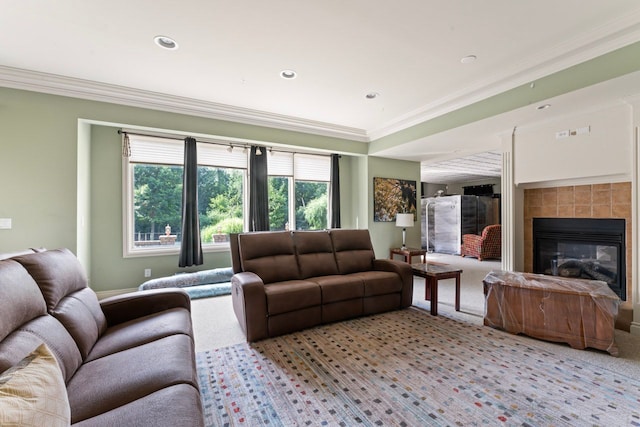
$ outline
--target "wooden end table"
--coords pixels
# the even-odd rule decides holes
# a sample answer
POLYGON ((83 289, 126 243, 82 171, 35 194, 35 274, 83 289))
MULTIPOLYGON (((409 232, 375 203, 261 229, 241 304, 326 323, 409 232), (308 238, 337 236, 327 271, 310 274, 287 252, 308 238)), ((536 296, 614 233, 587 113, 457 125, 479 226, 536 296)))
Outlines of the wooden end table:
POLYGON ((420 261, 425 263, 426 259, 426 250, 414 248, 391 248, 390 251, 389 259, 393 259, 395 255, 400 255, 404 257, 405 262, 411 264, 413 256, 420 256, 420 261))
POLYGON ((430 311, 432 315, 437 316, 438 294, 438 280, 455 278, 455 310, 460 312, 460 275, 464 270, 444 264, 420 263, 411 265, 413 274, 417 276, 425 278, 425 300, 431 301, 431 307, 430 311))

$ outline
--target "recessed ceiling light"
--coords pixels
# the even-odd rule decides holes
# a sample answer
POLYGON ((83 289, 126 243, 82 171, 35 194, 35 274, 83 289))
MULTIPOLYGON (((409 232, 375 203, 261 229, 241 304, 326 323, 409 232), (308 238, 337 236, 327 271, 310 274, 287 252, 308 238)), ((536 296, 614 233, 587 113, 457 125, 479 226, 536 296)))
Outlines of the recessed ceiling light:
POLYGON ((545 104, 541 105, 540 104, 537 108, 536 106, 537 110, 542 110, 547 109, 551 107, 551 104, 545 104))
POLYGON ((378 97, 379 95, 379 93, 375 92, 371 92, 369 93, 368 93, 364 96, 368 99, 374 99, 378 97))
POLYGON ((472 62, 476 61, 477 57, 478 56, 472 55, 468 55, 462 58, 461 59, 461 63, 466 64, 472 63, 472 62))
POLYGON ((285 79, 295 79, 297 75, 297 74, 295 71, 287 69, 288 70, 285 70, 281 71, 280 76, 285 79))
POLYGON ((154 42, 159 46, 165 49, 174 50, 178 48, 178 45, 176 41, 169 37, 165 36, 157 36, 155 37, 154 38, 154 42))

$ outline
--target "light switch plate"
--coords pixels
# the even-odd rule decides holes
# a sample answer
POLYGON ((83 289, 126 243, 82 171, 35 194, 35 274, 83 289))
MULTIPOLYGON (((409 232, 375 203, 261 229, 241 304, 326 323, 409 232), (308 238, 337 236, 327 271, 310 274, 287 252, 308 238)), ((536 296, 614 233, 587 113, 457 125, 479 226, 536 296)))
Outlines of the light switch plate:
POLYGON ((579 135, 586 134, 590 133, 590 126, 584 126, 586 127, 577 128, 576 131, 576 135, 579 135))
POLYGON ((11 229, 12 227, 12 219, 10 218, 0 218, 0 229, 11 229))

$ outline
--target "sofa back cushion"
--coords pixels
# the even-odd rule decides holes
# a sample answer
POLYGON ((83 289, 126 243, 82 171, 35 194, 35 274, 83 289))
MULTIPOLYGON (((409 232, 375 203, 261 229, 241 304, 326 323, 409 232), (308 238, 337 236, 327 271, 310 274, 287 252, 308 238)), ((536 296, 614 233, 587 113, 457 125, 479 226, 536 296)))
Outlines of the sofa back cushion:
POLYGON ((46 305, 41 293, 37 285, 33 279, 23 267, 17 262, 10 260, 0 261, 0 342, 17 328, 30 320, 42 315, 46 314, 46 305))
POLYGON ((302 279, 314 277, 338 274, 338 269, 333 249, 331 238, 327 231, 294 231, 292 234, 302 279))
POLYGON ((368 271, 372 269, 375 256, 368 230, 332 229, 330 234, 333 244, 338 269, 340 274, 348 274, 357 272, 368 271))
POLYGON ((292 236, 289 231, 280 231, 276 232, 257 232, 238 234, 238 249, 240 256, 242 271, 247 272, 252 272, 258 275, 265 284, 276 282, 291 280, 300 279, 300 273, 296 257, 292 236))
POLYGON ((48 312, 63 324, 75 341, 82 356, 83 360, 85 359, 99 338, 106 329, 106 321, 103 313, 100 307, 95 293, 90 289, 86 287, 63 298, 54 309, 48 312))
POLYGON ((107 327, 106 319, 100 307, 96 294, 87 287, 87 280, 85 272, 78 259, 67 249, 58 249, 44 252, 21 256, 13 258, 23 265, 39 286, 47 306, 47 311, 62 323, 76 342, 83 358, 87 355, 97 340, 107 327))
POLYGON ((60 322, 47 313, 45 300, 35 281, 20 264, 12 260, 0 261, 0 373, 17 363, 43 342, 49 347, 60 365, 66 382, 70 379, 82 362, 81 356, 76 344, 70 335, 60 322))

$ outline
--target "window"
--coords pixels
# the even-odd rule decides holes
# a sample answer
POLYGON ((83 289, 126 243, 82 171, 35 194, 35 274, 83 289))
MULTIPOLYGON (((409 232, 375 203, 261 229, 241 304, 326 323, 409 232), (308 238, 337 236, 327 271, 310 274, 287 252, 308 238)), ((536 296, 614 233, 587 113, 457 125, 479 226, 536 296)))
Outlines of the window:
MULTIPOLYGON (((132 155, 124 160, 124 256, 145 256, 155 254, 178 253, 181 240, 181 212, 184 141, 129 134, 132 155)), ((199 215, 203 250, 212 251, 228 248, 229 233, 241 232, 248 229, 248 154, 241 146, 230 150, 228 143, 222 141, 218 144, 198 142, 199 215)), ((303 154, 277 151, 267 155, 269 182, 269 222, 271 230, 324 229, 328 224, 328 193, 330 177, 330 156, 303 154)))
POLYGON ((326 156, 292 153, 276 152, 268 157, 269 191, 269 218, 270 230, 305 229, 322 229, 327 228, 328 220, 328 192, 330 177, 330 158, 326 156))
MULTIPOLYGON (((181 240, 181 213, 183 160, 184 146, 182 141, 136 136, 130 135, 131 155, 126 161, 125 170, 126 199, 125 204, 125 255, 178 252, 181 240)), ((198 143, 199 216, 203 249, 213 250, 217 247, 227 247, 228 233, 244 231, 247 169, 247 155, 240 147, 229 152, 227 146, 204 143, 198 143)))

